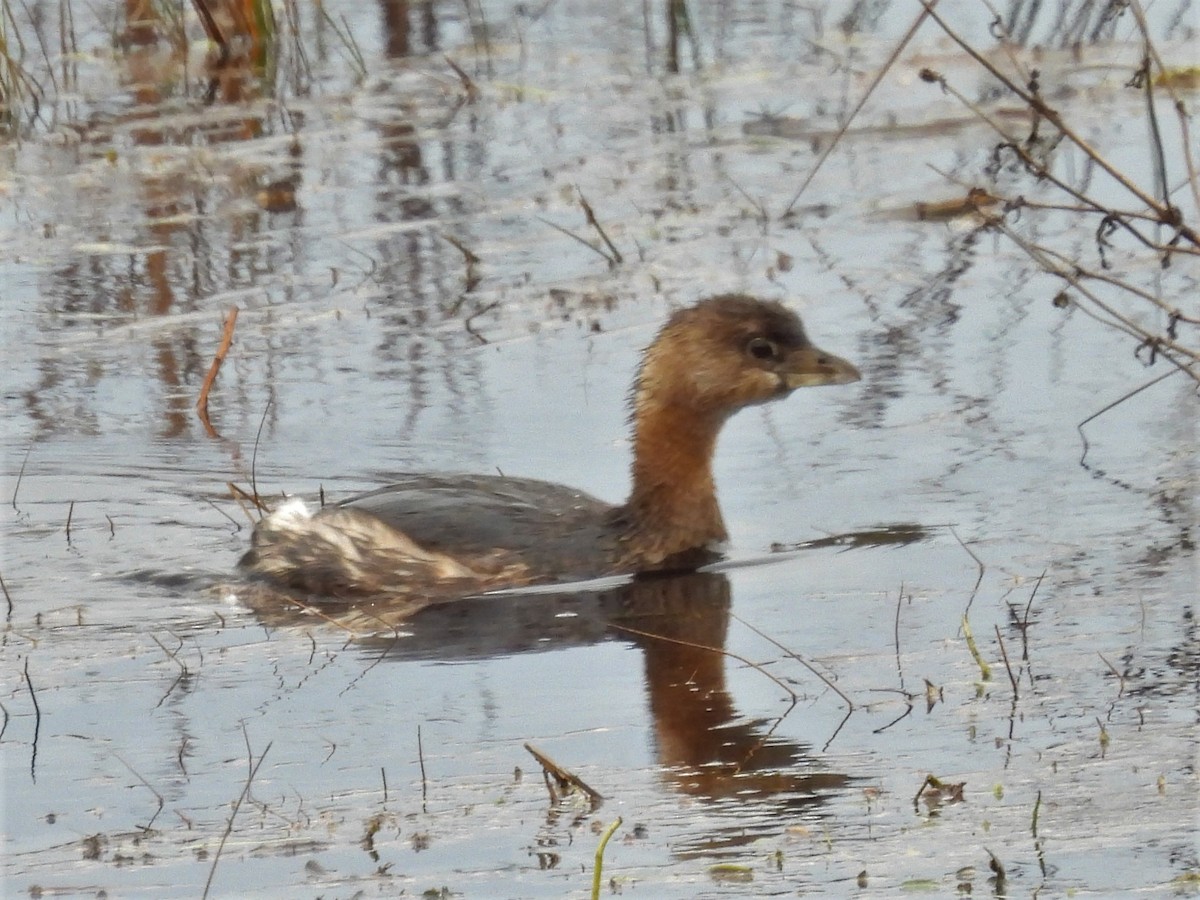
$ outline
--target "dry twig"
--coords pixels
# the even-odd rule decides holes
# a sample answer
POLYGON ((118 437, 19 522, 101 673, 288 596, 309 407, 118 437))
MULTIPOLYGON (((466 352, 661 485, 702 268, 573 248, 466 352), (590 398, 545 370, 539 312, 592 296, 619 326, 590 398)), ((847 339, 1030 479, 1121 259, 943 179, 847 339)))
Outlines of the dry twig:
POLYGON ((539 763, 542 767, 545 780, 553 800, 558 798, 550 781, 552 777, 559 791, 565 792, 571 789, 578 789, 588 797, 593 809, 597 808, 604 799, 600 793, 585 783, 577 776, 560 766, 543 753, 535 748, 529 743, 525 743, 524 747, 539 763))
POLYGON ((196 405, 197 413, 210 437, 218 435, 209 420, 208 411, 208 399, 210 391, 222 364, 230 348, 234 329, 239 312, 238 307, 232 306, 224 324, 221 341, 202 385, 196 405))
MULTIPOLYGON (((250 755, 251 765, 250 770, 241 792, 234 804, 225 828, 215 852, 202 895, 202 900, 206 900, 209 895, 215 872, 225 845, 232 831, 235 819, 241 806, 248 796, 254 779, 262 763, 269 752, 273 742, 270 742, 255 762, 250 755)), ((250 752, 249 741, 243 726, 243 731, 246 738, 248 752, 250 752)))

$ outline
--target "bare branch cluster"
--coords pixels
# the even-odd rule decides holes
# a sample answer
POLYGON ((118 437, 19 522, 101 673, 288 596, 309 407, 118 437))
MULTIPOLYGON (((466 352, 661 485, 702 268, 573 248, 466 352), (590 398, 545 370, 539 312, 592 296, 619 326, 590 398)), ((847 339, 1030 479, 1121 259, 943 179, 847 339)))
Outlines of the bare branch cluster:
MULTIPOLYGON (((1008 53, 1011 71, 1006 71, 985 52, 968 42, 929 2, 922 1, 927 15, 1028 112, 1028 130, 1020 135, 971 100, 943 74, 926 68, 921 79, 938 86, 989 125, 998 136, 984 174, 991 180, 987 192, 975 188, 988 202, 974 204, 985 224, 1006 236, 1045 272, 1063 281, 1063 289, 1052 298, 1055 306, 1081 312, 1134 338, 1134 354, 1148 366, 1164 360, 1200 383, 1200 298, 1185 287, 1200 255, 1197 215, 1200 210, 1200 182, 1192 152, 1191 114, 1177 85, 1177 73, 1166 65, 1152 39, 1138 1, 1129 3, 1142 43, 1141 59, 1125 86, 1144 96, 1147 170, 1154 181, 1150 188, 1112 162, 1043 94, 1039 70, 1025 67, 1014 52, 1008 53), (1071 216, 1073 234, 1082 228, 1095 246, 1095 262, 1084 261, 1073 247, 1064 247, 1036 226, 1040 216, 1054 212, 1071 216), (1055 160, 1069 146, 1086 160, 1079 178, 1064 176, 1055 160), (1175 114, 1177 139, 1170 138, 1160 116, 1168 108, 1175 114), (1182 278, 1160 278, 1163 272, 1177 272, 1182 278)), ((991 28, 1003 48, 1013 49, 998 17, 991 28)))

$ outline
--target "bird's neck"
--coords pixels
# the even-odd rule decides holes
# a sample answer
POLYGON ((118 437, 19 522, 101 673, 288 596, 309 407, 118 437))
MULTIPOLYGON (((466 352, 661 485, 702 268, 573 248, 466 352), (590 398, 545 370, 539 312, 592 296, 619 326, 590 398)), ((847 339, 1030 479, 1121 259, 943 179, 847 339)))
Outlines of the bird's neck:
POLYGON ((647 565, 654 566, 673 556, 706 547, 726 539, 727 534, 718 504, 712 472, 712 461, 718 436, 724 417, 698 416, 694 410, 668 405, 652 405, 637 397, 634 412, 632 490, 625 508, 630 548, 647 565))

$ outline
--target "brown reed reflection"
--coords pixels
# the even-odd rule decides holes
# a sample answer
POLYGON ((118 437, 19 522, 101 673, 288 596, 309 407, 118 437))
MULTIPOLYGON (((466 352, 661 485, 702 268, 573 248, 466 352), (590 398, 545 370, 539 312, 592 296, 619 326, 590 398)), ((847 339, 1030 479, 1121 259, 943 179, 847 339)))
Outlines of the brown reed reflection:
MULTIPOLYGON (((164 8, 138 0, 127 0, 117 27, 113 65, 122 91, 103 103, 84 104, 71 123, 83 157, 107 161, 81 191, 77 207, 105 212, 62 222, 81 231, 84 248, 46 266, 39 292, 64 332, 100 332, 104 345, 122 341, 126 327, 145 345, 144 364, 156 436, 174 440, 203 432, 193 412, 196 394, 217 343, 216 329, 228 305, 283 307, 308 294, 348 293, 339 270, 369 270, 371 314, 384 324, 376 351, 385 361, 386 374, 413 386, 409 420, 427 405, 425 380, 440 377, 466 395, 474 366, 457 352, 475 338, 423 327, 460 314, 462 252, 444 238, 440 216, 465 214, 451 192, 436 201, 427 197, 437 186, 473 176, 481 160, 462 165, 469 149, 436 136, 446 115, 440 92, 397 92, 394 113, 370 124, 379 137, 362 151, 371 173, 363 207, 379 229, 365 246, 337 247, 323 231, 317 251, 304 231, 312 225, 302 192, 319 155, 307 137, 313 106, 304 100, 313 62, 305 53, 323 36, 321 14, 287 4, 279 28, 271 60, 262 54, 262 40, 233 40, 229 55, 200 58, 192 39, 164 8), (330 273, 324 285, 312 276, 318 254, 330 273), (427 221, 421 228, 392 229, 397 221, 427 221), (414 123, 438 119, 420 135, 414 123), (444 341, 452 345, 444 354, 430 346, 444 341), (260 141, 254 151, 231 146, 260 141), (234 294, 213 307, 210 297, 234 294), (145 327, 150 319, 162 319, 162 327, 145 327), (435 140, 434 165, 425 159, 435 140)), ((50 352, 39 363, 40 376, 23 394, 39 434, 102 431, 103 411, 81 402, 66 408, 60 400, 72 384, 87 396, 106 381, 132 373, 50 352)), ((318 342, 249 346, 257 319, 244 319, 232 355, 253 354, 262 369, 260 391, 226 379, 214 394, 213 424, 224 435, 252 433, 264 410, 275 409, 279 367, 320 355, 318 342)), ((434 5, 385 0, 377 8, 389 57, 431 52, 440 46, 442 25, 434 5)), ((206 2, 215 30, 238 35, 245 12, 231 4, 206 2)))
MULTIPOLYGON (((127 0, 117 42, 125 51, 115 57, 119 78, 126 91, 125 103, 116 109, 100 106, 76 124, 82 146, 95 155, 104 154, 111 167, 97 184, 112 193, 95 192, 89 199, 100 206, 113 205, 109 217, 88 237, 95 248, 91 253, 75 255, 48 271, 44 295, 51 298, 64 328, 99 321, 114 331, 122 324, 148 318, 162 319, 196 310, 203 294, 212 291, 211 277, 222 255, 237 256, 232 247, 250 242, 239 226, 244 223, 253 234, 263 226, 240 215, 226 234, 218 237, 208 211, 228 202, 228 193, 257 198, 262 172, 233 162, 223 167, 230 177, 219 186, 211 173, 187 164, 185 155, 148 156, 145 148, 205 146, 259 138, 267 127, 263 116, 238 105, 271 87, 263 71, 242 60, 238 65, 207 66, 213 84, 212 97, 223 105, 199 115, 181 115, 179 92, 189 90, 187 42, 162 15, 160 7, 138 0, 127 0)), ((151 331, 147 359, 162 396, 160 437, 177 438, 192 429, 192 388, 203 374, 209 354, 199 335, 206 322, 151 331)), ((65 420, 48 405, 57 392, 48 389, 69 377, 59 369, 72 363, 52 355, 44 361, 42 380, 26 392, 28 412, 44 432, 79 425, 65 420)), ((300 183, 300 168, 286 159, 283 179, 274 178, 273 187, 285 183, 293 196, 300 183)), ((85 374, 92 386, 107 373, 95 366, 85 374)))

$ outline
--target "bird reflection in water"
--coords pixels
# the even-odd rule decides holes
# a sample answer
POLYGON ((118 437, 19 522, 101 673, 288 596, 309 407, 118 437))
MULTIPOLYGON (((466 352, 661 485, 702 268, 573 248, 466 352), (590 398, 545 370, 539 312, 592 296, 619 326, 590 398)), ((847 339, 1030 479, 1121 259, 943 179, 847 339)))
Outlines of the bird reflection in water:
POLYGON ((373 635, 358 639, 359 647, 380 661, 485 659, 521 653, 581 647, 611 640, 627 641, 642 651, 654 745, 661 779, 679 794, 713 802, 713 811, 728 810, 731 822, 690 849, 678 849, 705 855, 751 842, 781 829, 801 815, 819 808, 831 794, 847 787, 851 779, 822 765, 809 745, 771 733, 778 720, 750 719, 740 715, 726 684, 724 647, 730 618, 730 580, 719 572, 644 575, 615 586, 585 593, 549 592, 463 599, 431 606, 414 615, 406 602, 391 610, 385 604, 279 603, 279 597, 247 598, 268 626, 312 626, 322 618, 361 632, 372 626, 373 635))

